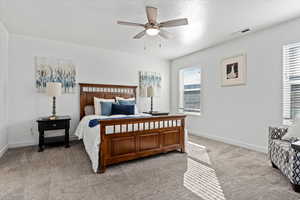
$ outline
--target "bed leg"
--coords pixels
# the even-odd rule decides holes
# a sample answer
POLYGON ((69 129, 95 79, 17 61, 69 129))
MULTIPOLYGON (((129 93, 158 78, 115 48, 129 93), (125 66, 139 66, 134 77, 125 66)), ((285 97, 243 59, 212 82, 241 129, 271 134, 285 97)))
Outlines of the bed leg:
POLYGON ((104 173, 106 169, 106 167, 104 166, 100 166, 99 173, 104 173))
POLYGON ((185 149, 183 148, 181 148, 180 151, 181 153, 185 153, 185 149))

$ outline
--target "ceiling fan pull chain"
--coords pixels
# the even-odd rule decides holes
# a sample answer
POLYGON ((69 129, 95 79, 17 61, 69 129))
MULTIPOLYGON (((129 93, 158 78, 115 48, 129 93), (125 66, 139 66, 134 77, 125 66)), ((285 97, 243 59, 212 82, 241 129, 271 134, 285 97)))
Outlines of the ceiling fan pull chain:
POLYGON ((159 36, 159 48, 162 48, 162 40, 159 36))

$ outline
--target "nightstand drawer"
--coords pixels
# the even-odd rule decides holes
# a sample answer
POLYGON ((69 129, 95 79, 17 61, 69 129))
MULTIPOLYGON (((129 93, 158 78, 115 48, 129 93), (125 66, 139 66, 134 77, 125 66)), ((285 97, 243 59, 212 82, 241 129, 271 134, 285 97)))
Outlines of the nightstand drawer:
POLYGON ((39 125, 39 128, 43 128, 45 130, 50 130, 63 129, 68 128, 68 122, 64 121, 50 121, 43 123, 42 121, 39 125))

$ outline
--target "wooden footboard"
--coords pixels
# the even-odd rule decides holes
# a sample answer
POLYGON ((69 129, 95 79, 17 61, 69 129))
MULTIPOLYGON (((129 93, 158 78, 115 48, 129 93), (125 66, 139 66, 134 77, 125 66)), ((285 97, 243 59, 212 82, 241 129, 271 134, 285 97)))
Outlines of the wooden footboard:
POLYGON ((120 119, 100 120, 100 125, 101 145, 99 151, 99 172, 104 173, 107 166, 113 164, 148 156, 170 151, 179 150, 184 153, 184 137, 185 115, 171 115, 169 116, 147 117, 140 118, 120 119))

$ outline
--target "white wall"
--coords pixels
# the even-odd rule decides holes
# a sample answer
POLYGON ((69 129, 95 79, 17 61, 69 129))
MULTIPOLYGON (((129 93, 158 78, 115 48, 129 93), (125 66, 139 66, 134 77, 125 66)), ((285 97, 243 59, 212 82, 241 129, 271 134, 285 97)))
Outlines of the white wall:
MULTIPOLYGON (((138 85, 138 71, 142 70, 160 72, 163 78, 162 82, 163 88, 159 103, 156 98, 155 105, 162 110, 169 111, 169 61, 155 59, 140 55, 134 55, 121 52, 116 52, 90 47, 48 40, 33 38, 17 35, 11 35, 9 46, 9 69, 8 74, 9 88, 9 115, 8 113, 9 123, 8 131, 9 137, 9 146, 12 147, 28 145, 37 143, 37 129, 35 121, 37 117, 50 115, 51 111, 51 100, 44 94, 37 93, 35 87, 35 75, 34 56, 41 56, 72 59, 77 68, 77 82, 94 83, 115 84, 138 85)), ((61 115, 71 115, 72 119, 71 133, 73 132, 79 120, 79 95, 77 91, 77 94, 66 94, 57 98, 57 113, 61 115)), ((149 101, 145 102, 145 99, 140 100, 140 110, 144 111, 148 109, 149 101)))
POLYGON ((7 132, 6 128, 7 124, 7 100, 6 102, 7 94, 7 79, 8 59, 8 47, 9 35, 6 29, 0 20, 0 157, 2 156, 5 151, 6 151, 8 142, 7 137, 7 132))
POLYGON ((198 66, 202 68, 202 93, 201 100, 202 116, 188 116, 188 128, 190 132, 234 144, 261 151, 266 151, 267 147, 267 130, 270 125, 282 125, 282 108, 281 104, 282 98, 282 49, 283 45, 295 42, 300 42, 300 19, 265 30, 251 34, 242 38, 180 58, 173 60, 171 66, 171 89, 172 110, 176 110, 178 99, 178 70, 183 67, 198 66), (220 87, 220 63, 223 58, 233 56, 242 53, 247 53, 247 84, 244 86, 224 87, 220 87))

